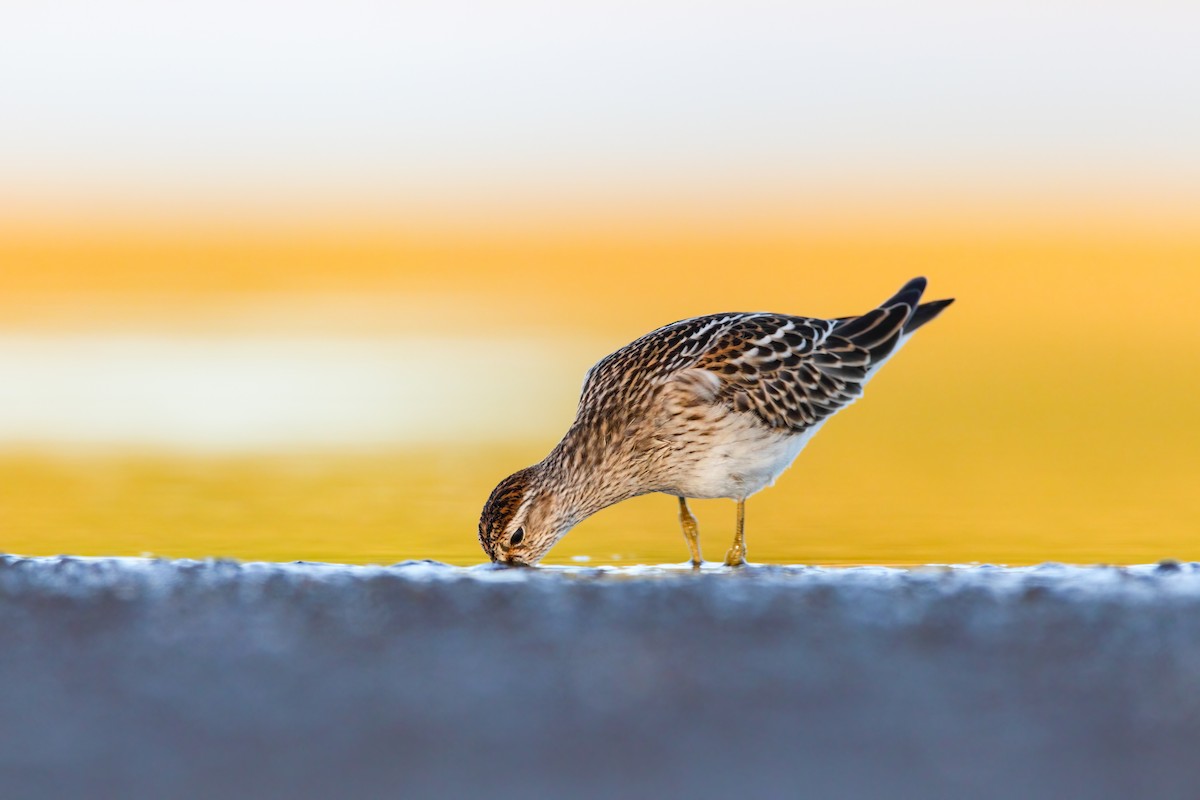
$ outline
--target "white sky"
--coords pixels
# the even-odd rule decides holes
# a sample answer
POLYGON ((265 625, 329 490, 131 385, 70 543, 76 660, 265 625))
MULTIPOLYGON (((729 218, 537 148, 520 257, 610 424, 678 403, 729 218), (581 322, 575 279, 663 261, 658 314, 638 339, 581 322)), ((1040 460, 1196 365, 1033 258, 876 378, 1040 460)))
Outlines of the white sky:
POLYGON ((305 192, 324 187, 398 195, 563 185, 630 190, 647 183, 764 183, 919 180, 1004 183, 1024 176, 1083 183, 1103 174, 1142 184, 1189 188, 1200 185, 1200 2, 1076 2, 740 3, 668 2, 543 3, 265 2, 261 0, 177 2, 7 0, 0 8, 0 194, 35 187, 41 194, 119 188, 237 195, 241 191, 305 192))

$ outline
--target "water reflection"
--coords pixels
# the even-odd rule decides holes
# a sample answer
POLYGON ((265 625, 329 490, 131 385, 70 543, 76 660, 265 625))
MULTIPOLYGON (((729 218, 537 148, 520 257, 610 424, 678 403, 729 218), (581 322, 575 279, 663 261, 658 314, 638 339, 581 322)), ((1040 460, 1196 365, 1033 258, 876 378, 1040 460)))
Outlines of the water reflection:
POLYGON ((560 344, 532 338, 414 337, 193 336, 50 335, 0 335, 0 442, 161 448, 234 452, 338 446, 371 447, 440 441, 517 440, 546 433, 549 426, 570 418, 580 377, 601 351, 584 343, 560 344), (536 391, 497 390, 501 387, 536 387, 536 391))
MULTIPOLYGON (((0 527, 5 551, 26 554, 225 556, 255 560, 303 560, 387 564, 423 557, 465 566, 484 560, 474 533, 481 504, 498 477, 540 455, 528 447, 456 445, 371 453, 332 452, 266 456, 54 454, 9 454, 0 458, 0 527)), ((806 564, 1037 563, 1046 560, 1085 563, 1145 563, 1168 557, 1200 559, 1197 538, 1179 520, 1179 506, 1162 506, 1155 523, 1131 527, 1130 519, 1147 517, 1138 497, 1096 508, 1083 499, 1043 505, 1027 499, 1018 506, 1009 501, 1013 485, 983 484, 950 469, 906 473, 883 460, 871 469, 880 480, 869 503, 861 503, 861 463, 834 446, 813 450, 775 485, 748 503, 748 542, 751 561, 806 564), (935 486, 941 502, 930 502, 935 486)), ((546 564, 581 565, 682 563, 688 557, 673 498, 650 494, 602 511, 569 534, 549 555, 546 564)), ((733 502, 716 500, 693 503, 706 556, 719 557, 729 545, 734 519, 733 502)))

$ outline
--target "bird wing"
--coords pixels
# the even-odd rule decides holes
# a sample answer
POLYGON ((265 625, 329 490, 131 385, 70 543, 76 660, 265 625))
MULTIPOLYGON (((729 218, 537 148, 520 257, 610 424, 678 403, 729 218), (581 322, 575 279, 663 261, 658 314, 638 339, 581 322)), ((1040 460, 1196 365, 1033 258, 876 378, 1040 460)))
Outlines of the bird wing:
POLYGON ((770 427, 799 433, 815 426, 858 398, 871 374, 898 347, 903 337, 937 314, 950 300, 918 305, 926 284, 925 278, 913 278, 883 304, 862 315, 829 320, 769 313, 723 313, 683 320, 651 332, 602 359, 585 376, 579 414, 596 416, 599 425, 622 423, 617 418, 638 408, 645 392, 664 389, 675 406, 718 403, 738 411, 752 413, 770 427))
POLYGON ((600 360, 585 373, 581 395, 581 407, 599 406, 604 399, 621 403, 628 399, 625 395, 638 389, 645 380, 647 385, 671 379, 682 370, 695 366, 700 358, 730 329, 745 319, 759 315, 740 312, 729 312, 687 319, 666 325, 639 338, 600 360))
POLYGON ((770 314, 743 315, 718 336, 692 367, 679 372, 680 387, 697 384, 696 369, 717 376, 718 382, 704 375, 710 402, 721 402, 738 411, 753 413, 768 426, 798 433, 815 426, 858 398, 873 369, 896 349, 914 304, 897 302, 877 308, 861 316, 829 320, 770 314))

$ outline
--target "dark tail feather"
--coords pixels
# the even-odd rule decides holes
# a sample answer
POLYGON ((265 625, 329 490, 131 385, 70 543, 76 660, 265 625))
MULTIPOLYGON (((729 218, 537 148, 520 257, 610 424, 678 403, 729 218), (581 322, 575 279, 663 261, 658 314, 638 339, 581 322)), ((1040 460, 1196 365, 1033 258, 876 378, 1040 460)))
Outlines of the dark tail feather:
POLYGON ((860 346, 871 350, 873 359, 878 357, 877 352, 890 352, 899 336, 911 333, 938 315, 942 310, 953 302, 952 298, 920 304, 920 300, 927 284, 925 277, 916 277, 907 282, 897 293, 874 309, 860 316, 840 318, 832 333, 849 340, 860 346))
POLYGON ((944 309, 954 302, 954 298, 948 298, 918 305, 903 329, 904 334, 910 334, 939 315, 944 309))
POLYGON ((880 307, 889 307, 901 303, 907 305, 911 308, 915 308, 919 302, 927 284, 926 277, 917 277, 910 280, 892 297, 880 304, 880 307))
POLYGON ((838 327, 833 332, 852 341, 872 332, 877 336, 881 331, 874 330, 883 323, 887 323, 883 331, 888 335, 900 336, 910 317, 916 310, 922 294, 926 286, 926 278, 918 277, 909 281, 893 296, 862 316, 840 318, 838 327))

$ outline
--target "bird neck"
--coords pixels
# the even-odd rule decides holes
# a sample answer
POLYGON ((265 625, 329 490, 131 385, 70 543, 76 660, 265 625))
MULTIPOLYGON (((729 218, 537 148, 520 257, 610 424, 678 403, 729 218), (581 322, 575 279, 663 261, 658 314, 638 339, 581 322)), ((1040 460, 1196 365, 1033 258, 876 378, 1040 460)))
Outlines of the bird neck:
POLYGON ((635 495, 620 479, 621 471, 613 468, 606 448, 596 448, 594 442, 583 442, 573 436, 571 430, 540 465, 543 485, 555 494, 562 515, 570 519, 572 526, 606 507, 635 495))

